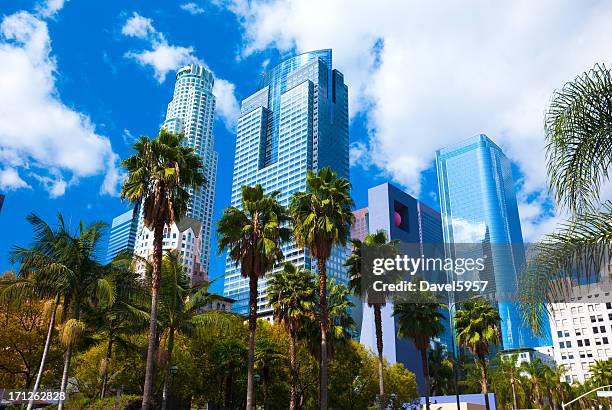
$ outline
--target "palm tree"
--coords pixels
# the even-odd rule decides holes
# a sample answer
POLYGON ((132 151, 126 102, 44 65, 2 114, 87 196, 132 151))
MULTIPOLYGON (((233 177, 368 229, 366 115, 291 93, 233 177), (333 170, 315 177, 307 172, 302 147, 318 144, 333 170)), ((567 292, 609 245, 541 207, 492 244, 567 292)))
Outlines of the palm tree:
POLYGON ((520 372, 517 365, 518 359, 518 354, 505 354, 500 356, 498 366, 498 370, 501 375, 510 385, 512 397, 513 410, 518 410, 517 387, 520 383, 520 372))
POLYGON ((285 263, 282 271, 272 275, 268 283, 268 295, 270 304, 273 309, 275 320, 283 326, 290 335, 290 410, 295 410, 297 403, 297 381, 296 352, 297 334, 303 319, 312 316, 314 289, 314 276, 306 269, 297 267, 291 263, 285 263))
POLYGON ((101 364, 102 382, 100 397, 104 398, 107 392, 114 345, 131 345, 126 336, 145 330, 149 318, 148 309, 145 298, 147 294, 138 275, 132 268, 132 252, 125 252, 116 258, 108 268, 110 269, 109 278, 115 290, 115 296, 114 300, 102 302, 96 305, 88 306, 85 315, 86 329, 95 329, 93 339, 106 344, 106 354, 101 364))
POLYGON ((520 368, 521 372, 525 377, 531 388, 530 390, 537 405, 542 406, 544 397, 544 390, 546 389, 545 366, 539 358, 534 360, 521 363, 520 368))
POLYGON ((142 206, 143 225, 153 232, 153 259, 151 287, 151 308, 146 368, 143 394, 142 409, 147 410, 150 406, 154 372, 154 361, 157 345, 157 314, 159 285, 162 261, 162 244, 164 227, 178 221, 186 212, 190 197, 189 189, 196 189, 204 185, 204 178, 201 172, 203 165, 201 160, 193 148, 183 146, 184 136, 170 133, 163 128, 154 140, 143 136, 133 146, 135 154, 122 161, 122 165, 127 169, 128 176, 122 187, 121 198, 126 199, 135 204, 137 210, 142 206))
POLYGON ((350 284, 350 289, 361 298, 366 297, 368 300, 368 306, 373 308, 374 314, 378 356, 379 388, 379 405, 381 409, 384 405, 384 373, 383 342, 381 309, 385 306, 386 294, 377 293, 376 297, 368 297, 368 294, 373 292, 371 285, 371 281, 365 281, 362 272, 363 259, 362 254, 362 247, 365 246, 369 248, 369 252, 379 255, 393 252, 400 241, 395 240, 388 242, 387 234, 384 230, 380 230, 375 233, 366 235, 362 243, 359 239, 351 239, 352 251, 346 261, 345 265, 348 269, 350 284), (363 285, 366 283, 370 284, 365 290, 363 285))
POLYGON ((327 334, 329 325, 327 301, 327 284, 326 263, 331 254, 333 245, 345 246, 354 217, 351 211, 353 204, 350 194, 351 185, 349 181, 344 178, 339 178, 330 167, 321 168, 317 173, 309 170, 306 176, 306 192, 296 192, 291 199, 290 208, 292 219, 295 239, 298 246, 309 251, 312 257, 317 258, 320 314, 321 343, 320 378, 320 409, 327 409, 327 372, 328 368, 327 347, 327 334))
POLYGON ((571 81, 555 92, 545 115, 545 127, 547 143, 546 152, 550 187, 557 204, 570 212, 570 220, 560 225, 557 231, 545 236, 535 247, 535 257, 529 261, 521 284, 522 302, 525 317, 533 329, 542 334, 548 315, 546 308, 551 301, 562 298, 569 291, 569 287, 555 285, 559 279, 572 272, 580 279, 598 274, 603 263, 612 251, 612 201, 608 198, 600 198, 600 186, 610 179, 610 169, 612 158, 612 71, 604 65, 597 64, 592 69, 571 81))
POLYGON ((446 350, 445 346, 440 343, 435 342, 433 348, 429 350, 427 362, 429 373, 431 394, 435 396, 440 394, 440 396, 450 394, 453 390, 453 370, 454 363, 450 359, 446 350))
MULTIPOLYGON (((85 329, 81 314, 89 303, 112 303, 115 298, 115 290, 107 269, 96 261, 99 244, 105 224, 99 222, 86 225, 81 220, 76 233, 72 233, 60 213, 58 217, 58 225, 53 228, 34 214, 30 214, 27 218, 34 230, 34 242, 29 248, 15 247, 11 253, 11 262, 20 264, 19 278, 15 282, 7 284, 3 290, 4 297, 16 300, 39 296, 48 297, 53 295, 54 300, 45 349, 43 353, 35 387, 38 390, 55 318, 55 311, 60 303, 62 307, 62 314, 60 320, 63 328, 59 338, 66 346, 63 372, 60 388, 62 392, 66 392, 68 378, 72 356, 76 342, 85 329)), ((64 409, 64 401, 59 401, 59 409, 64 409)), ((27 407, 31 408, 34 402, 30 402, 27 407)))
POLYGON ((561 381, 565 377, 566 368, 563 364, 559 364, 554 367, 545 366, 544 371, 544 379, 551 398, 552 409, 555 410, 559 407, 559 403, 564 403, 564 394, 566 389, 565 382, 561 381))
POLYGON ((229 323, 223 318, 229 315, 218 311, 204 311, 203 309, 210 304, 223 298, 217 295, 208 292, 209 284, 205 283, 196 288, 189 288, 190 278, 182 265, 178 251, 172 250, 165 253, 162 263, 162 272, 160 286, 160 295, 159 316, 162 329, 162 339, 166 339, 166 356, 163 375, 162 400, 162 410, 166 408, 167 404, 169 383, 169 373, 172 362, 175 336, 179 334, 191 335, 203 330, 208 326, 212 326, 229 323))
POLYGON ((262 186, 258 184, 254 187, 242 186, 241 208, 231 206, 225 209, 222 217, 218 222, 218 245, 220 253, 228 248, 229 256, 239 267, 243 277, 249 278, 249 356, 247 380, 247 410, 252 410, 254 405, 254 394, 253 389, 255 336, 257 317, 258 280, 283 259, 281 244, 290 240, 290 230, 285 226, 289 219, 286 209, 277 202, 278 190, 266 195, 262 186))
POLYGON ((416 348, 420 353, 425 383, 425 387, 426 409, 429 410, 430 383, 429 376, 429 371, 427 359, 427 353, 431 340, 442 333, 444 330, 444 326, 442 322, 445 318, 441 311, 445 306, 437 301, 433 295, 419 295, 426 297, 421 297, 418 303, 409 301, 397 303, 393 307, 393 314, 397 319, 397 331, 399 337, 412 340, 416 348), (431 303, 427 303, 424 298, 431 298, 431 303))
POLYGON ((485 399, 486 410, 489 410, 488 390, 487 381, 487 357, 490 345, 497 345, 501 343, 500 327, 499 326, 501 319, 497 310, 486 301, 482 299, 464 302, 455 313, 455 319, 458 345, 463 346, 469 350, 476 358, 481 374, 481 389, 485 399))

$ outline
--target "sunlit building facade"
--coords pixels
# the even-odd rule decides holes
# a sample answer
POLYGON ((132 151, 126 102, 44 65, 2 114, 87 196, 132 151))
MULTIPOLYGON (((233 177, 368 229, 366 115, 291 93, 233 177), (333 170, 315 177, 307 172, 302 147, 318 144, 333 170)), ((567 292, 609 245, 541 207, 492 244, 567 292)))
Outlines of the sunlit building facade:
POLYGON ((111 225, 105 261, 106 263, 110 263, 120 252, 133 252, 134 250, 137 232, 137 212, 134 216, 134 210, 130 208, 130 210, 114 218, 111 225))
MULTIPOLYGON (((345 84, 342 73, 332 68, 332 50, 318 50, 291 57, 283 61, 267 72, 261 79, 257 91, 242 101, 240 117, 238 121, 231 200, 231 205, 241 208, 241 186, 261 184, 267 192, 280 191, 279 202, 287 207, 293 192, 306 190, 305 178, 307 170, 316 170, 329 165, 340 177, 349 178, 348 88, 345 84)), ((233 262, 227 259, 223 294, 236 300, 232 309, 239 313, 248 313, 248 279, 243 278, 233 262)), ((283 247, 285 260, 312 270, 316 269, 315 263, 307 253, 291 243, 283 247)), ((327 265, 328 275, 346 281, 344 264, 347 249, 335 249, 327 265)), ((270 312, 267 300, 267 277, 259 281, 258 309, 264 315, 270 312)))
POLYGON ((486 295, 497 306, 502 319, 501 326, 503 349, 535 347, 541 343, 523 323, 516 299, 518 282, 518 277, 525 264, 525 254, 517 203, 515 183, 512 172, 510 161, 499 147, 485 135, 480 135, 436 152, 436 157, 441 215, 444 240, 448 257, 472 256, 486 258, 486 268, 479 279, 489 281, 490 292, 486 295), (462 255, 462 249, 466 249, 466 243, 470 249, 481 248, 480 255, 462 255))

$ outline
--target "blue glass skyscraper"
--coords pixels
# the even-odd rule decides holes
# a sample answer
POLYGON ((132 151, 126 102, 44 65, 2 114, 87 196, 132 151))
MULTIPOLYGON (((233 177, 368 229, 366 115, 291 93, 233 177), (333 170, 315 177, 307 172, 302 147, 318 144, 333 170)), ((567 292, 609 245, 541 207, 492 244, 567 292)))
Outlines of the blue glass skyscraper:
POLYGON ((125 251, 133 252, 136 240, 138 221, 138 214, 134 215, 134 211, 132 209, 114 218, 111 226, 107 250, 105 263, 110 263, 120 252, 125 251))
MULTIPOLYGON (((280 190, 279 202, 287 207, 293 192, 306 190, 305 179, 307 170, 316 170, 329 165, 340 177, 349 178, 348 88, 344 83, 343 74, 332 68, 332 51, 328 49, 309 52, 286 59, 266 73, 262 78, 256 92, 242 101, 240 117, 238 121, 232 190, 231 205, 240 207, 240 186, 261 184, 267 192, 280 190)), ((224 286, 224 295, 237 300, 232 307, 234 311, 245 314, 248 310, 248 281, 242 277, 232 261, 227 259, 224 286)), ((308 252, 300 250, 293 244, 289 244, 282 249, 286 260, 309 269, 315 269, 308 252)), ((344 264, 346 249, 335 249, 327 265, 329 275, 345 282, 346 278, 344 264)), ((259 281, 258 309, 263 315, 270 311, 266 298, 267 278, 259 281)))
POLYGON ((436 156, 442 224, 444 240, 447 245, 447 253, 461 252, 461 244, 482 244, 482 252, 491 258, 487 262, 486 278, 492 291, 491 297, 495 298, 502 320, 501 325, 503 349, 538 346, 538 340, 523 323, 517 304, 511 295, 517 295, 518 276, 525 264, 525 255, 514 182, 510 161, 498 146, 485 135, 479 135, 460 143, 437 151, 436 156))

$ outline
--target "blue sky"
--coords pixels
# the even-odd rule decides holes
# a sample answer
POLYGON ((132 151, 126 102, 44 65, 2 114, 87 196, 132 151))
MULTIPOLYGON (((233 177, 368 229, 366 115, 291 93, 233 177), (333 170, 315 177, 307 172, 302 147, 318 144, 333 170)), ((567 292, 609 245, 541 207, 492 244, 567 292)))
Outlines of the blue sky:
MULTIPOLYGON (((146 1, 24 0, 0 3, 0 190, 8 196, 0 216, 0 271, 11 268, 7 254, 13 245, 28 245, 32 233, 24 218, 31 211, 52 222, 60 211, 75 227, 79 219, 108 221, 129 207, 116 196, 122 172, 117 161, 129 155, 134 136, 156 134, 173 92, 173 70, 185 62, 200 61, 213 70, 217 79, 218 116, 214 130, 219 161, 215 216, 229 203, 234 143, 233 126, 239 101, 253 92, 262 70, 294 52, 333 47, 335 67, 344 73, 351 92, 351 149, 353 194, 358 207, 365 205, 368 188, 389 179, 438 209, 433 161, 435 149, 482 132, 493 138, 514 161, 523 230, 529 241, 550 230, 562 215, 552 208, 546 192, 542 114, 553 90, 596 63, 610 63, 612 5, 602 1, 573 2, 519 1, 504 6, 482 1, 468 1, 443 7, 437 2, 388 1, 376 5, 368 1, 208 1, 190 2, 146 1)), ((224 263, 218 257, 211 267, 213 277, 220 273, 224 263)))

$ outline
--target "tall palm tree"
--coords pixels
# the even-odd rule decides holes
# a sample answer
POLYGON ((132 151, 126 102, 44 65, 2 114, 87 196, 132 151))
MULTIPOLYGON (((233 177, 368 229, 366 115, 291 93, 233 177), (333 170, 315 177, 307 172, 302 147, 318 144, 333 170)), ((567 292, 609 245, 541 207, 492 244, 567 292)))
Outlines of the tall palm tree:
POLYGON ((393 306, 393 314, 397 319, 397 331, 399 337, 412 340, 416 348, 420 353, 425 383, 425 387, 426 409, 429 410, 430 383, 429 376, 429 369, 427 359, 427 351, 433 338, 440 335, 444 330, 443 320, 445 318, 441 311, 446 306, 437 302, 435 296, 431 294, 420 298, 418 303, 409 301, 397 303, 393 306), (425 302, 425 298, 432 299, 430 303, 425 302))
POLYGON ((178 333, 190 336, 202 331, 208 326, 228 324, 230 319, 228 314, 217 311, 205 311, 204 308, 217 300, 221 300, 220 296, 208 292, 209 284, 205 283, 195 288, 189 287, 190 279, 180 259, 178 251, 172 250, 166 252, 162 261, 162 272, 160 280, 160 297, 159 314, 161 329, 161 339, 166 340, 166 356, 163 375, 162 400, 162 410, 166 408, 168 399, 169 377, 175 338, 178 333))
POLYGON ((327 334, 329 325, 327 301, 327 282, 326 263, 331 254, 334 245, 345 246, 348 239, 351 224, 355 220, 351 210, 354 202, 350 196, 351 183, 344 178, 339 178, 335 172, 329 167, 324 167, 317 172, 307 171, 306 180, 306 192, 296 192, 291 199, 290 207, 296 243, 303 249, 307 248, 312 257, 317 258, 318 281, 319 281, 321 344, 320 377, 320 409, 327 409, 327 381, 328 377, 327 334))
POLYGON ((567 368, 563 365, 559 364, 552 368, 548 366, 544 367, 544 379, 551 398, 552 409, 555 410, 559 407, 559 404, 564 402, 565 397, 564 396, 566 388, 564 380, 563 382, 567 368))
POLYGON ((351 253, 347 259, 345 265, 348 269, 350 289, 361 298, 368 298, 368 306, 373 308, 374 313, 376 338, 378 355, 379 387, 379 406, 381 409, 384 405, 384 370, 383 347, 383 339, 381 309, 386 305, 386 294, 377 293, 376 297, 369 298, 367 293, 372 293, 371 281, 364 280, 362 273, 362 266, 364 263, 362 255, 362 246, 369 247, 368 251, 379 255, 393 252, 399 243, 398 240, 388 241, 387 235, 384 230, 380 230, 375 233, 366 235, 363 242, 358 239, 351 239, 352 249, 351 253), (362 285, 369 284, 366 288, 362 285))
POLYGON ((546 308, 551 301, 562 298, 569 291, 569 287, 557 285, 558 279, 572 273, 581 278, 597 275, 612 251, 612 200, 600 197, 600 186, 610 180, 612 160, 612 71, 604 65, 597 64, 590 70, 577 77, 555 92, 545 115, 545 127, 547 143, 546 152, 550 189, 553 194, 557 204, 570 212, 570 220, 560 225, 558 230, 546 236, 535 247, 535 255, 528 265, 521 284, 522 304, 526 320, 536 332, 542 333, 548 316, 546 308))
POLYGON ((314 276, 307 270, 303 268, 298 268, 288 261, 280 272, 273 274, 268 282, 268 295, 270 304, 273 309, 275 320, 286 329, 290 337, 290 410, 295 410, 297 403, 297 369, 296 354, 297 335, 304 318, 311 317, 313 312, 314 276))
POLYGON ((521 381, 520 372, 517 365, 518 359, 518 354, 506 354, 500 356, 498 365, 498 369, 504 379, 507 380, 510 385, 512 397, 513 410, 518 410, 517 388, 521 381))
POLYGON ((258 184, 253 187, 245 186, 241 188, 242 195, 241 208, 231 206, 225 209, 222 217, 218 222, 218 241, 219 253, 227 249, 230 257, 240 269, 242 276, 249 279, 249 356, 247 380, 247 410, 252 410, 254 405, 254 392, 253 388, 254 374, 254 356, 257 315, 258 280, 284 258, 280 245, 290 239, 290 230, 286 227, 289 217, 285 208, 277 202, 278 190, 266 195, 262 186, 258 184))
POLYGON ((453 387, 453 370, 454 363, 449 357, 445 347, 442 343, 435 342, 433 348, 429 350, 427 361, 428 365, 431 394, 435 396, 451 394, 453 387))
POLYGON ((135 204, 137 209, 142 208, 144 225, 153 232, 153 243, 151 291, 151 308, 147 357, 143 395, 142 409, 147 410, 150 406, 154 374, 154 361, 157 346, 157 316, 159 285, 162 261, 162 247, 164 227, 178 221, 185 215, 190 198, 189 189, 197 189, 204 184, 204 178, 201 172, 203 165, 201 160, 193 148, 183 145, 184 136, 171 133, 162 129, 156 138, 141 137, 133 146, 135 154, 122 161, 122 165, 126 168, 128 175, 122 187, 121 198, 126 199, 135 204))
MULTIPOLYGON (((19 277, 17 281, 6 286, 3 291, 6 297, 17 299, 31 297, 35 295, 54 296, 53 313, 59 304, 63 305, 60 321, 63 327, 59 338, 66 346, 63 371, 60 388, 62 392, 66 392, 70 366, 75 344, 86 327, 82 319, 82 313, 88 303, 113 303, 115 296, 115 290, 106 268, 97 262, 98 249, 105 225, 99 222, 86 225, 81 220, 74 234, 66 224, 61 214, 58 215, 58 223, 56 227, 52 227, 34 214, 30 214, 27 218, 34 231, 34 242, 29 248, 15 247, 11 253, 11 262, 20 264, 19 277)), ((55 317, 52 312, 47 341, 35 387, 38 389, 55 317)), ((60 401, 58 409, 64 409, 64 401, 60 401)), ((27 404, 30 409, 33 403, 27 404)))
POLYGON ((486 301, 482 299, 474 299, 466 302, 462 304, 455 314, 455 320, 458 345, 463 346, 469 350, 476 358, 481 374, 481 389, 485 399, 486 410, 489 410, 488 390, 487 379, 487 357, 491 345, 497 345, 501 343, 500 326, 501 318, 497 310, 486 301))

